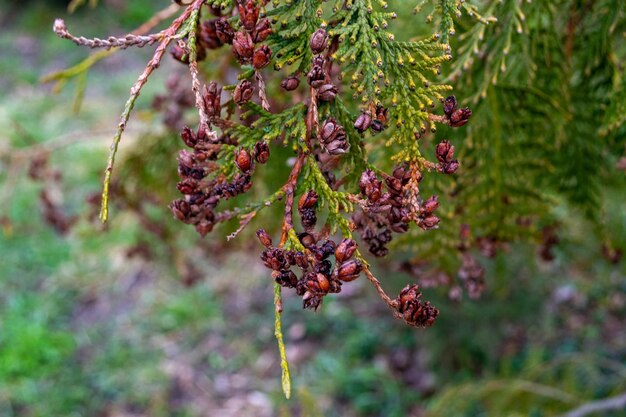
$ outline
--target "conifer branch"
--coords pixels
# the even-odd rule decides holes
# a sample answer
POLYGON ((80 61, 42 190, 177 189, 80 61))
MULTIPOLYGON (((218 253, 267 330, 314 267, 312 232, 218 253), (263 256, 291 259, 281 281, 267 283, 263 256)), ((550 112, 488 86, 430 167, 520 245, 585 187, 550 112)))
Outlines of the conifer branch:
POLYGON ((174 39, 178 31, 194 11, 198 11, 204 2, 203 0, 195 0, 193 4, 186 9, 180 17, 173 21, 172 25, 162 32, 162 40, 155 52, 152 58, 130 91, 130 95, 120 119, 117 132, 113 139, 105 172, 100 215, 101 223, 106 223, 108 219, 109 195, 112 171, 120 141, 127 124, 136 101, 143 87, 154 70, 158 68, 168 46, 174 39))

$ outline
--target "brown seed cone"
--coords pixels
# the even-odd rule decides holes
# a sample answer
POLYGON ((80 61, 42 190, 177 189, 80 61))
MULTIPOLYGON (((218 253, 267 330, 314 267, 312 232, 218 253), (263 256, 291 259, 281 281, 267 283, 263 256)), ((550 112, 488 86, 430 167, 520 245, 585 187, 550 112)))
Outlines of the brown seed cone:
POLYGON ((254 52, 254 45, 251 37, 249 33, 243 31, 239 31, 235 33, 232 46, 233 53, 240 63, 247 63, 251 62, 254 52))
POLYGON ((189 204, 183 199, 173 201, 170 205, 170 208, 175 217, 179 220, 185 222, 187 221, 191 211, 189 204))
POLYGON ((359 182, 359 186, 362 193, 372 202, 377 202, 380 198, 382 194, 382 182, 378 180, 376 174, 372 170, 368 169, 361 175, 359 182))
POLYGON ((254 51, 252 61, 253 67, 256 69, 261 69, 265 67, 269 64, 271 59, 272 53, 270 49, 267 45, 262 45, 254 51))
POLYGON ((296 275, 292 271, 288 270, 282 271, 278 271, 274 270, 272 273, 272 277, 277 283, 283 287, 291 288, 295 288, 298 282, 296 275))
POLYGON ((200 32, 198 38, 202 46, 208 49, 218 49, 224 44, 218 35, 216 28, 216 24, 219 19, 211 19, 203 22, 200 28, 200 32))
POLYGON ((354 124, 354 128, 360 133, 362 133, 366 131, 371 126, 372 122, 372 117, 370 112, 362 111, 360 115, 357 118, 354 124))
POLYGON ((204 85, 202 97, 204 106, 206 112, 209 117, 216 117, 220 115, 221 111, 221 88, 219 88, 215 82, 211 82, 208 86, 204 85))
POLYGON ((233 93, 233 101, 238 105, 242 105, 249 101, 252 97, 254 92, 254 88, 251 82, 244 79, 237 85, 233 93))
POLYGON ((338 92, 338 89, 332 84, 323 84, 318 88, 317 93, 317 98, 322 101, 329 102, 334 100, 338 92))
POLYGON ((279 248, 269 247, 263 251, 261 255, 261 259, 266 267, 273 270, 282 271, 289 269, 290 265, 286 257, 285 251, 279 248))
POLYGON ((232 44, 234 36, 234 31, 232 27, 226 18, 220 18, 215 21, 215 30, 217 38, 224 44, 232 44))
POLYGON ((329 239, 329 240, 324 241, 320 246, 320 253, 322 258, 325 259, 329 257, 334 254, 337 244, 336 246, 335 242, 329 239))
POLYGON ((307 289, 314 294, 323 294, 321 295, 327 294, 330 288, 330 282, 328 278, 324 275, 320 273, 314 274, 308 274, 306 284, 307 289))
POLYGON ((193 148, 197 145, 198 141, 198 139, 193 130, 186 126, 182 128, 181 134, 181 138, 186 145, 191 148, 193 148))
POLYGON ((449 162, 454 158, 454 154, 455 148, 448 140, 444 140, 437 144, 435 151, 437 159, 441 162, 449 162))
POLYGON ((312 309, 316 311, 318 309, 322 302, 322 297, 313 293, 309 291, 306 291, 303 296, 303 308, 306 309, 312 309))
POLYGON ((244 173, 248 173, 252 167, 252 159, 249 153, 243 148, 242 148, 235 152, 235 163, 240 170, 244 173))
POLYGON ((363 266, 361 262, 357 260, 350 260, 343 263, 338 267, 337 272, 337 276, 339 280, 346 282, 352 281, 356 279, 359 275, 363 268, 363 266))
POLYGON ((268 248, 272 246, 272 240, 269 234, 263 229, 259 229, 256 233, 257 236, 262 245, 268 248))
POLYGON ((203 237, 204 237, 213 230, 213 223, 205 221, 201 221, 203 222, 198 223, 195 228, 198 233, 203 237))
POLYGON ((338 263, 342 263, 348 260, 352 257, 355 252, 357 248, 357 244, 354 240, 345 238, 340 243, 335 250, 335 256, 338 263))
POLYGON ((307 79, 310 85, 314 88, 318 88, 322 86, 326 78, 325 67, 325 59, 320 55, 313 57, 312 65, 311 69, 307 75, 307 79))
POLYGON ((439 206, 438 195, 434 195, 429 198, 429 199, 425 201, 422 208, 424 213, 429 214, 433 213, 439 206))
POLYGON ((238 3, 238 10, 240 15, 240 19, 242 24, 246 30, 250 31, 254 30, 255 26, 256 26, 260 10, 260 8, 256 6, 254 0, 246 0, 238 3))
POLYGON ((428 216, 420 220, 418 224, 422 229, 427 230, 431 229, 436 228, 440 221, 439 217, 438 217, 434 215, 428 215, 428 216))
POLYGON ((254 151, 254 155, 255 161, 261 164, 265 164, 269 159, 270 155, 270 151, 269 146, 266 142, 258 142, 255 144, 254 151))
POLYGON ((292 91, 298 88, 300 81, 299 77, 293 76, 291 76, 281 81, 280 86, 287 91, 292 91))
POLYGON ((318 194, 313 190, 309 190, 309 191, 302 195, 298 203, 298 208, 299 210, 315 208, 317 204, 318 200, 318 194))
POLYGON ((455 96, 451 95, 444 100, 443 107, 444 114, 449 118, 456 109, 457 107, 457 101, 455 96))
POLYGON ((438 169, 445 174, 451 174, 455 173, 458 169, 460 165, 458 161, 455 159, 448 162, 438 164, 438 169))
POLYGON ((418 327, 429 327, 434 323, 440 311, 429 303, 428 301, 424 303, 421 299, 421 295, 416 284, 412 285, 407 285, 400 293, 396 300, 398 304, 397 310, 402 316, 406 323, 418 327))
POLYGON ((263 42, 273 31, 269 19, 265 18, 260 20, 257 24, 253 32, 252 37, 254 42, 257 43, 263 42))
POLYGON ((178 190, 183 194, 186 195, 190 195, 195 194, 199 192, 199 185, 198 181, 192 178, 185 178, 184 180, 180 181, 177 185, 178 190))
POLYGON ((463 108, 455 110, 450 117, 450 125, 453 127, 460 127, 466 124, 471 116, 472 112, 469 108, 465 107, 467 108, 463 108))
POLYGON ((320 28, 315 32, 311 36, 309 45, 314 54, 318 54, 324 51, 327 45, 328 41, 328 34, 325 29, 320 28))
POLYGON ((316 225, 317 221, 317 217, 316 213, 314 209, 303 209, 299 211, 300 213, 301 219, 301 223, 305 230, 309 230, 311 229, 316 225))
POLYGON ((297 251, 294 255, 294 257, 295 265, 303 269, 304 269, 308 268, 309 264, 309 262, 306 256, 303 252, 297 251))
POLYGON ((332 118, 328 118, 324 123, 321 130, 320 142, 325 150, 331 155, 339 155, 345 153, 349 147, 345 130, 342 126, 338 124, 336 120, 332 118))
POLYGON ((388 109, 384 107, 381 105, 377 105, 376 108, 376 119, 384 126, 386 126, 388 121, 388 109))
MULTIPOLYGON (((411 180, 412 176, 412 170, 405 164, 400 164, 394 168, 393 174, 392 174, 394 178, 401 179, 402 185, 406 185, 411 180)), ((421 173, 417 172, 418 176, 417 181, 421 181, 421 173)))

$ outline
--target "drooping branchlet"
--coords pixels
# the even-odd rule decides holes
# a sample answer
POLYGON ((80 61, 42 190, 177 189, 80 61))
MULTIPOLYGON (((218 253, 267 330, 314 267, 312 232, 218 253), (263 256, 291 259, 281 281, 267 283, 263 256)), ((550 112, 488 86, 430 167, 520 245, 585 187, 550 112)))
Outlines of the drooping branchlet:
MULTIPOLYGON (((341 25, 349 22, 332 22, 311 34, 310 29, 294 31, 273 12, 267 1, 236 0, 236 9, 221 10, 201 0, 175 0, 184 8, 179 18, 166 30, 154 35, 90 40, 72 36, 60 21, 55 24, 55 30, 60 36, 88 46, 105 48, 149 45, 160 41, 154 57, 133 88, 131 99, 135 100, 148 77, 158 65, 166 48, 172 45, 172 55, 189 66, 195 102, 200 120, 198 132, 183 128, 181 137, 187 148, 178 155, 179 190, 183 197, 171 203, 170 208, 175 218, 194 226, 203 237, 219 222, 238 217, 241 226, 230 238, 239 233, 261 209, 279 201, 285 201, 283 224, 279 243, 275 247, 267 231, 259 230, 257 236, 264 247, 262 259, 279 285, 293 289, 303 298, 303 307, 317 309, 327 294, 340 292, 342 284, 354 280, 364 271, 383 299, 413 326, 431 325, 438 312, 427 303, 422 303, 417 288, 407 287, 395 301, 388 298, 360 256, 355 260, 356 243, 348 238, 338 243, 328 238, 334 226, 349 236, 354 229, 377 256, 385 256, 394 233, 405 233, 413 222, 422 229, 435 229, 441 219, 435 214, 439 204, 438 196, 421 197, 419 187, 424 168, 450 174, 459 168, 452 144, 445 140, 436 147, 437 165, 428 162, 417 152, 402 154, 394 160, 408 161, 397 166, 391 174, 367 169, 361 176, 358 190, 348 190, 354 183, 352 174, 343 175, 339 165, 346 160, 355 166, 368 167, 367 150, 360 142, 362 137, 352 138, 353 130, 341 126, 349 120, 357 132, 381 133, 389 126, 390 116, 386 104, 396 104, 384 90, 395 78, 382 62, 386 54, 374 38, 344 40, 341 25), (220 201, 235 197, 250 189, 255 168, 270 159, 269 141, 287 142, 292 137, 297 154, 286 184, 264 202, 217 212, 220 201), (237 75, 238 83, 224 88, 232 93, 232 101, 221 104, 222 89, 214 82, 202 87, 198 62, 206 58, 208 50, 215 50, 228 44, 243 71, 237 75), (273 113, 271 107, 279 108, 285 103, 268 99, 262 69, 269 65, 275 57, 275 69, 295 65, 294 72, 279 84, 285 91, 297 90, 304 75, 310 87, 294 94, 292 99, 302 101, 305 105, 273 113), (352 119, 340 93, 342 85, 334 82, 343 78, 347 58, 358 68, 352 75, 354 97, 361 96, 362 112, 352 119), (357 55, 346 54, 345 45, 363 41, 372 42, 375 69, 357 55), (334 211, 327 222, 316 232, 318 200, 334 211), (293 225, 294 195, 303 188, 309 190, 296 202, 301 225, 293 225), (339 212, 357 206, 351 222, 340 218, 339 212), (349 151, 349 142, 357 152, 348 158, 339 158, 349 151), (262 43, 267 40, 280 49, 274 51, 262 43), (202 19, 207 8, 216 18, 202 19), (262 16, 266 6, 270 8, 269 18, 262 16), (261 106, 253 102, 256 89, 261 106), (241 116, 241 124, 233 116, 241 116)), ((444 100, 444 116, 430 114, 420 106, 419 114, 394 107, 396 125, 413 124, 405 115, 414 114, 420 125, 409 128, 410 141, 415 131, 424 132, 426 119, 456 127, 463 126, 471 117, 471 110, 459 107, 453 95, 444 100)), ((462 279, 479 288, 478 270, 467 260, 462 279)), ((430 106, 432 94, 424 90, 418 98, 419 102, 430 106)), ((120 136, 128 119, 125 114, 120 129, 120 136)), ((428 82, 422 79, 422 84, 428 89, 428 82)), ((182 122, 183 111, 176 116, 182 122)))

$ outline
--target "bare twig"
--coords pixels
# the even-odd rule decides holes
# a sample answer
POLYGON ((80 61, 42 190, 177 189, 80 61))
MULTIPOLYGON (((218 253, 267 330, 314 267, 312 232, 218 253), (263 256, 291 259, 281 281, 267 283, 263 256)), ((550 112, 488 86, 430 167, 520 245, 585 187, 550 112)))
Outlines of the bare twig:
POLYGON ((593 413, 611 411, 619 410, 626 411, 626 393, 613 397, 601 400, 589 402, 560 416, 561 417, 583 417, 593 413))
MULTIPOLYGON (((115 53, 120 48, 114 48, 107 50, 94 52, 81 62, 69 68, 46 75, 41 78, 41 82, 44 83, 56 80, 60 82, 66 79, 74 77, 84 73, 101 60, 115 53)), ((173 16, 180 8, 177 4, 173 4, 158 12, 147 21, 132 32, 133 35, 144 35, 151 30, 161 22, 173 16)))
POLYGON ((368 265, 364 265, 363 271, 367 278, 372 284, 375 288, 381 298, 385 301, 388 306, 393 312, 394 317, 402 319, 402 315, 397 311, 398 305, 397 301, 390 298, 384 290, 381 285, 379 280, 374 276, 370 269, 368 265))
POLYGON ((192 22, 187 46, 189 50, 189 68, 192 80, 192 87, 195 97, 196 108, 198 109, 200 130, 207 134, 215 134, 209 130, 209 118, 204 105, 200 86, 199 73, 197 61, 197 37, 196 32, 199 21, 200 14, 199 9, 194 11, 190 18, 192 22))
POLYGON ((428 116, 429 120, 435 122, 439 123, 450 126, 450 121, 446 116, 442 115, 438 115, 430 113, 428 113, 428 116))
POLYGON ((240 233, 244 230, 244 229, 251 221, 256 215, 258 211, 253 211, 251 212, 241 216, 239 228, 229 235, 227 237, 227 241, 229 241, 233 239, 240 233))
POLYGON ((242 209, 237 209, 225 211, 217 214, 215 220, 216 223, 230 220, 237 216, 240 216, 240 227, 234 232, 227 237, 227 240, 231 240, 239 234, 261 210, 272 205, 276 201, 281 200, 284 196, 284 190, 281 188, 269 198, 260 203, 252 205, 242 209))
POLYGON ((195 0, 193 4, 185 9, 182 15, 175 20, 170 27, 163 31, 163 39, 157 48, 152 58, 130 91, 130 96, 126 104, 119 123, 117 132, 113 139, 106 169, 105 174, 102 196, 102 204, 100 214, 100 218, 103 223, 106 223, 108 216, 108 205, 111 176, 120 140, 125 129, 133 108, 141 90, 154 70, 158 67, 169 45, 176 35, 177 32, 190 16, 195 11, 199 10, 204 3, 204 0, 195 0))
POLYGON ((147 45, 151 45, 162 40, 164 36, 163 32, 144 36, 140 35, 128 34, 125 36, 120 38, 111 36, 106 39, 95 38, 91 39, 83 37, 76 37, 69 32, 65 23, 62 19, 56 19, 53 28, 54 32, 60 37, 71 41, 80 46, 86 46, 90 48, 103 48, 108 50, 114 48, 125 49, 132 46, 143 47, 147 45))
POLYGON ((292 214, 295 189, 299 175, 306 159, 306 153, 302 150, 296 160, 293 167, 287 182, 283 187, 283 190, 286 196, 284 218, 281 235, 281 238, 279 246, 282 247, 287 241, 289 235, 289 231, 293 228, 292 219, 292 214))

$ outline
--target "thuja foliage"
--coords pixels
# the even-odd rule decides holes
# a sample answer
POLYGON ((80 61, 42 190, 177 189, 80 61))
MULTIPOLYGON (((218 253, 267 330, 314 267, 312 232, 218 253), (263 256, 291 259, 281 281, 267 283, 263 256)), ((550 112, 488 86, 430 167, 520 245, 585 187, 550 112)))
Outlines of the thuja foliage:
POLYGON ((291 289, 302 298, 304 308, 318 310, 326 297, 364 275, 396 317, 415 327, 432 326, 440 311, 423 298, 416 284, 407 285, 396 297, 389 297, 367 263, 369 257, 390 257, 404 245, 415 246, 418 259, 404 266, 419 273, 424 283, 443 285, 455 299, 465 290, 472 299, 485 290, 484 270, 475 254, 477 248, 489 257, 519 238, 539 241, 542 258, 551 259, 551 248, 558 242, 558 227, 552 220, 550 206, 565 200, 585 213, 605 242, 604 254, 618 260, 619 248, 613 247, 609 231, 603 225, 601 184, 616 185, 617 160, 625 145, 624 74, 626 5, 621 0, 531 2, 516 0, 465 2, 460 0, 423 0, 413 3, 412 34, 394 30, 394 19, 410 10, 404 3, 396 11, 383 0, 178 0, 127 36, 91 39, 72 35, 62 20, 55 21, 54 30, 61 37, 82 46, 105 49, 77 66, 49 77, 62 81, 83 75, 94 63, 120 48, 157 46, 153 56, 132 88, 111 147, 102 193, 101 221, 108 221, 117 150, 135 103, 149 78, 165 59, 174 59, 189 69, 190 85, 169 81, 165 124, 179 129, 185 107, 196 107, 197 126, 180 128, 177 187, 181 196, 169 206, 175 217, 205 237, 219 224, 238 220, 238 227, 227 239, 236 238, 265 209, 278 206, 283 214, 279 228, 258 228, 256 234, 263 247, 261 259, 275 283, 276 332, 283 361, 283 386, 288 396, 289 383, 280 323, 282 288, 291 289), (286 168, 284 184, 264 183, 264 165, 286 168), (269 193, 259 199, 245 198, 258 183, 269 193), (156 33, 149 33, 158 23, 172 19, 168 27, 156 33))

